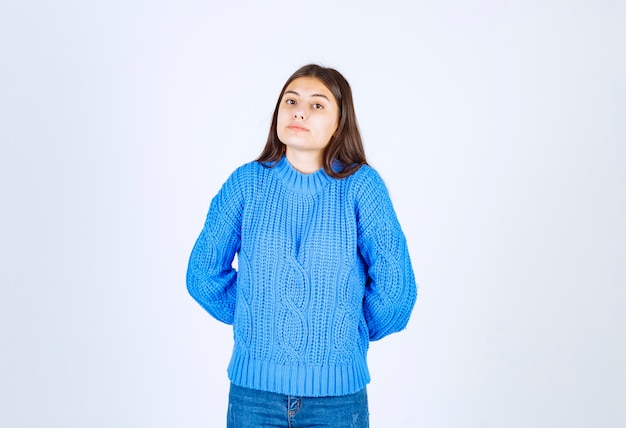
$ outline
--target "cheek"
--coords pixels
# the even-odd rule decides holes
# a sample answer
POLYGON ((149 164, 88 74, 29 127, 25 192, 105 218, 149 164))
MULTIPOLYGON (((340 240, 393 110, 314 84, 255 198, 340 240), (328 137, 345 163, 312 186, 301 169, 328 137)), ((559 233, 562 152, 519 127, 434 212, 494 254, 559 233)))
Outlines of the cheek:
POLYGON ((279 110, 277 117, 276 125, 276 129, 275 130, 279 140, 284 143, 285 131, 285 126, 287 126, 289 122, 289 117, 285 114, 284 110, 279 110))
POLYGON ((332 136, 333 135, 334 135, 338 129, 339 122, 336 120, 331 124, 329 126, 329 130, 332 136))
POLYGON ((290 112, 283 108, 279 108, 277 116, 277 125, 286 124, 290 118, 290 112))

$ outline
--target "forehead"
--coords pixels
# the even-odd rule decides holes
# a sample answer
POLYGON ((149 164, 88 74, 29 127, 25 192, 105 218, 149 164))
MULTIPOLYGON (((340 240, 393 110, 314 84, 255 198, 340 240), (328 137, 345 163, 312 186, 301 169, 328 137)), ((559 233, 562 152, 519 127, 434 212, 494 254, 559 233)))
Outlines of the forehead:
POLYGON ((326 87, 322 81, 314 77, 300 77, 295 79, 286 87, 285 92, 295 92, 301 96, 309 96, 322 95, 326 96, 330 100, 337 102, 330 90, 326 87))

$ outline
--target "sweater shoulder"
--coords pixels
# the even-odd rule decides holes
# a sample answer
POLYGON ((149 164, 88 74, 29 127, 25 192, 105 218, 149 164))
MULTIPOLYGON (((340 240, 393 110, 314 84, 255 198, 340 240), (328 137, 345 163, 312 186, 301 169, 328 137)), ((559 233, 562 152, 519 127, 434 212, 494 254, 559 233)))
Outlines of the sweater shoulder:
POLYGON ((391 198, 388 190, 380 174, 372 167, 368 165, 364 165, 347 179, 353 178, 354 182, 350 190, 354 198, 357 221, 361 234, 371 233, 382 224, 397 224, 397 219, 391 198))
POLYGON ((371 166, 367 164, 364 164, 356 171, 347 178, 354 180, 355 184, 382 182, 381 176, 376 169, 371 166))
POLYGON ((264 173, 265 175, 267 167, 262 166, 258 161, 252 161, 238 167, 233 171, 224 184, 223 189, 233 191, 243 196, 247 195, 253 188, 255 184, 264 173))
POLYGON ((367 198, 367 195, 380 195, 381 193, 386 196, 389 195, 385 184, 381 176, 378 171, 369 165, 362 165, 357 171, 345 179, 349 182, 348 184, 357 199, 367 198))
POLYGON ((259 176, 264 168, 257 162, 250 162, 236 168, 230 175, 222 185, 219 191, 212 200, 209 218, 212 211, 217 213, 225 219, 232 227, 237 228, 239 227, 243 210, 252 193, 259 176))
POLYGON ((257 161, 251 161, 240 166, 235 169, 229 178, 229 180, 240 182, 244 182, 255 178, 262 174, 266 168, 257 161))

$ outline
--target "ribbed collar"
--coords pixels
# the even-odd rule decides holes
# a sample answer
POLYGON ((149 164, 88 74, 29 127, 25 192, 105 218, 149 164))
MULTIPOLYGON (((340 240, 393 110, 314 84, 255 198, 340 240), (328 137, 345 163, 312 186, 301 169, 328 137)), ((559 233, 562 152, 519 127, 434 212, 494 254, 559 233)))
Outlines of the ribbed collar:
POLYGON ((321 168, 315 172, 308 174, 304 174, 298 171, 290 164, 285 155, 272 169, 285 185, 287 187, 295 192, 303 194, 312 195, 321 192, 332 179, 325 172, 323 168, 321 168))

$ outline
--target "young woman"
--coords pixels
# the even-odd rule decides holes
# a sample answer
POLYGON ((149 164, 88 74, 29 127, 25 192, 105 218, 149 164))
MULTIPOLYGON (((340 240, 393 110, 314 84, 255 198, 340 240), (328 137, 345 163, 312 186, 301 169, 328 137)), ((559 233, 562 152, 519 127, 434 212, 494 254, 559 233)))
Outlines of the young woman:
POLYGON ((383 181, 374 169, 367 164, 355 114, 350 86, 343 76, 334 69, 308 64, 296 71, 285 83, 276 105, 266 146, 258 159, 239 168, 230 176, 212 202, 202 231, 192 251, 187 272, 187 287, 194 299, 215 318, 234 327, 234 347, 228 373, 231 383, 228 412, 228 427, 365 427, 369 426, 366 386, 370 379, 366 359, 369 342, 406 328, 416 298, 417 290, 405 239, 383 181), (239 257, 237 271, 232 265, 235 254, 239 257))

